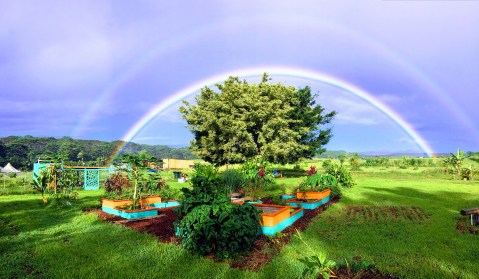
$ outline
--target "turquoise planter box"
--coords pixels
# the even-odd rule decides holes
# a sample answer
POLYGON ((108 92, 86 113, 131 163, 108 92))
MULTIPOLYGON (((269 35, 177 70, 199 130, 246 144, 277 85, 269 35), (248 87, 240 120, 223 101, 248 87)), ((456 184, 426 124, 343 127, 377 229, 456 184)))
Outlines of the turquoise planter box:
POLYGON ((298 201, 295 199, 285 200, 286 204, 292 206, 302 207, 305 209, 314 209, 330 201, 330 196, 327 196, 327 197, 317 201, 313 202, 304 202, 298 201))
POLYGON ((149 206, 161 209, 162 208, 166 208, 179 206, 180 204, 180 202, 176 201, 168 201, 166 202, 162 202, 158 203, 148 204, 148 206, 149 206))
POLYGON ((280 232, 292 224, 304 215, 304 211, 302 210, 292 216, 282 221, 276 225, 274 226, 262 226, 261 225, 262 233, 268 236, 275 236, 276 232, 280 232))
POLYGON ((110 208, 111 207, 102 206, 102 211, 114 215, 119 216, 126 219, 134 219, 150 217, 159 215, 156 209, 144 210, 140 211, 128 212, 127 211, 110 208))
POLYGON ((282 195, 282 200, 286 200, 291 199, 297 197, 294 195, 282 195))
POLYGON ((248 201, 245 203, 252 204, 260 204, 264 203, 260 200, 256 200, 258 201, 248 201))

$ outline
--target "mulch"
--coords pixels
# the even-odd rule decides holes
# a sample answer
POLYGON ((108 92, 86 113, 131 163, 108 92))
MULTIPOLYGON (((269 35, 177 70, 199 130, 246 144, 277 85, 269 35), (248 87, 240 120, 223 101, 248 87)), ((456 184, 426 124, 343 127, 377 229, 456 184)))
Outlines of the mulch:
MULTIPOLYGON (((274 256, 278 254, 298 231, 300 232, 305 230, 312 219, 320 214, 330 206, 340 199, 332 199, 330 202, 313 210, 304 210, 304 216, 296 221, 296 222, 284 230, 277 237, 268 237, 262 234, 254 243, 251 252, 240 256, 236 259, 226 261, 232 268, 236 268, 244 270, 259 271, 262 267, 270 262, 274 256)), ((95 214, 101 219, 105 221, 125 226, 143 233, 147 233, 156 236, 160 242, 179 245, 181 241, 175 234, 173 223, 177 217, 172 208, 158 209, 159 216, 143 219, 133 220, 127 220, 120 217, 106 213, 98 209, 86 210, 95 214)), ((388 279, 394 277, 388 277, 372 271, 363 271, 359 274, 355 274, 351 271, 346 269, 341 269, 336 272, 337 278, 363 278, 388 279)), ((222 261, 210 255, 206 256, 216 261, 222 261)), ((264 199, 263 203, 271 203, 270 199, 264 199)))

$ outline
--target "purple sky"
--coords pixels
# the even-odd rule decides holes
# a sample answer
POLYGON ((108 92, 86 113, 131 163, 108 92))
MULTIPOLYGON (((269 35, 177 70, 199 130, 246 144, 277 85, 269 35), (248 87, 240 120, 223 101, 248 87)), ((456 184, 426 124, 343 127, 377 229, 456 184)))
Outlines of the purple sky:
MULTIPOLYGON (((394 110, 422 136, 433 150, 439 152, 454 152, 457 148, 479 152, 479 1, 320 1, 47 1, 0 1, 0 137, 11 135, 64 136, 86 139, 120 140, 140 118, 158 103, 189 86, 216 75, 241 69, 275 66, 298 68, 330 75, 364 90, 394 110)), ((320 94, 318 101, 339 113, 333 124, 334 136, 327 149, 353 151, 419 151, 413 139, 369 103, 351 94, 316 81, 273 76, 273 81, 296 85, 309 85, 320 94)), ((176 104, 145 128, 132 141, 153 144, 186 145, 191 137, 176 109, 176 104)))

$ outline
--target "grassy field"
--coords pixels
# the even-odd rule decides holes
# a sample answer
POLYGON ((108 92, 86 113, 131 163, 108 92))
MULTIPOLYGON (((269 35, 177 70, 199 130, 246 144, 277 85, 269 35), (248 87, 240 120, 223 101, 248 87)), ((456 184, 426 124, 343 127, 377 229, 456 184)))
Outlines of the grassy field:
MULTIPOLYGON (((219 263, 192 254, 177 246, 159 243, 154 237, 121 226, 105 223, 92 214, 83 213, 81 209, 99 207, 103 191, 80 191, 79 200, 71 206, 60 208, 54 205, 43 207, 40 194, 6 195, 0 196, 0 278, 153 278, 157 277, 180 278, 297 278, 305 267, 297 260, 321 251, 331 260, 339 261, 359 256, 376 266, 380 271, 401 278, 479 278, 478 260, 479 256, 479 236, 456 231, 457 218, 467 224, 468 219, 460 216, 459 211, 464 208, 479 207, 479 182, 453 180, 448 176, 442 176, 422 171, 363 168, 363 171, 353 173, 357 185, 345 191, 342 199, 315 219, 301 235, 310 248, 295 237, 278 256, 258 273, 233 269, 224 263, 219 263)), ((291 190, 301 178, 285 178, 278 181, 291 190)), ((173 187, 184 187, 184 183, 170 182, 173 187)))

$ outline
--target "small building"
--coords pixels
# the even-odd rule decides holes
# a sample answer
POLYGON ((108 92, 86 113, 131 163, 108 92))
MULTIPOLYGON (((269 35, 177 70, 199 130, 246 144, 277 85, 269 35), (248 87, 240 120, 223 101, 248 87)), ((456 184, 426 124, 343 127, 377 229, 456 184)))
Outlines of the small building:
POLYGON ((194 162, 193 160, 173 159, 162 159, 163 163, 163 169, 182 169, 193 168, 194 166, 194 162))

